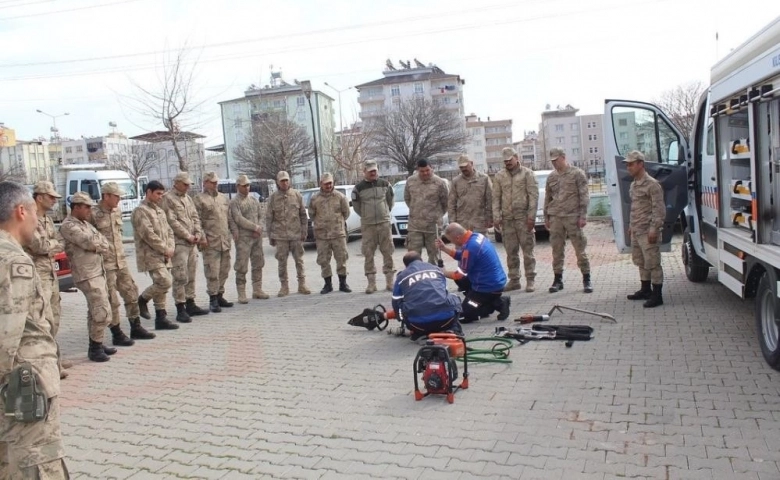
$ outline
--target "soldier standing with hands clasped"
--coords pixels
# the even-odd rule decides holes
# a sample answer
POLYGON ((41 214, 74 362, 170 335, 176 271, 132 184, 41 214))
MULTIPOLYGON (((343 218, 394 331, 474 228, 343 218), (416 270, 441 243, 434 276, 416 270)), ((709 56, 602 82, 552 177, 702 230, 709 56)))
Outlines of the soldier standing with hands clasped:
POLYGON ((492 182, 486 174, 476 171, 472 162, 467 155, 461 155, 458 161, 459 168, 461 172, 453 181, 449 192, 448 205, 448 219, 450 223, 458 223, 468 230, 485 235, 493 225, 492 218, 492 182))
POLYGON ((205 191, 195 196, 194 203, 200 219, 203 232, 199 247, 203 256, 204 273, 207 280, 207 292, 210 298, 210 311, 215 312, 221 312, 222 307, 229 308, 234 304, 224 299, 225 285, 230 269, 230 262, 231 236, 228 224, 229 205, 227 197, 218 191, 218 177, 215 172, 208 172, 204 177, 203 186, 205 191))
POLYGON ((346 238, 345 223, 350 214, 349 204, 346 196, 334 189, 334 180, 332 174, 324 173, 321 179, 321 189, 311 197, 309 204, 309 214, 312 221, 317 250, 317 262, 320 267, 325 284, 320 293, 325 294, 332 292, 332 272, 330 263, 331 255, 335 256, 340 291, 350 294, 351 290, 346 282, 346 263, 348 256, 346 238))
POLYGON ((273 193, 268 200, 267 227, 271 245, 276 247, 276 258, 278 262, 278 272, 281 285, 278 297, 283 297, 289 294, 289 288, 287 266, 287 258, 291 252, 294 259, 298 280, 298 293, 305 294, 311 293, 307 286, 303 261, 303 242, 306 238, 308 218, 301 193, 290 186, 290 177, 287 171, 280 171, 277 175, 277 182, 278 190, 273 193))
POLYGON ((250 179, 245 175, 239 175, 236 182, 238 193, 230 202, 229 211, 229 227, 236 245, 236 259, 234 267, 236 274, 236 283, 239 303, 244 304, 248 303, 246 295, 246 276, 250 259, 251 263, 252 297, 256 299, 268 299, 269 295, 262 290, 264 260, 263 243, 263 211, 259 201, 250 195, 250 179))
POLYGON ((422 159, 417 162, 416 174, 408 178, 404 192, 404 199, 409 208, 409 219, 407 239, 407 250, 422 253, 423 247, 427 252, 428 262, 437 266, 440 257, 435 242, 437 235, 443 224, 443 216, 447 212, 448 202, 448 188, 445 180, 434 174, 433 169, 427 160, 422 159))

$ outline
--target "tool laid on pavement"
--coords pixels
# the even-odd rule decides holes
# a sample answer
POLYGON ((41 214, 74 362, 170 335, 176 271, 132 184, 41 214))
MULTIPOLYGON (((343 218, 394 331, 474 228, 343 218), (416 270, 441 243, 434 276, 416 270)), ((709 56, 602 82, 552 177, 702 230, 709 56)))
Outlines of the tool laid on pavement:
POLYGON ((458 375, 458 369, 455 357, 456 353, 463 353, 467 351, 466 340, 463 336, 453 334, 433 334, 416 355, 413 364, 415 392, 415 400, 418 401, 432 394, 445 395, 449 404, 454 402, 454 394, 458 389, 468 389, 468 358, 464 355, 463 379, 459 385, 455 385, 458 375), (418 377, 421 373, 425 394, 420 390, 418 377))
POLYGON ((513 321, 521 324, 525 324, 537 322, 544 322, 549 320, 550 316, 548 315, 524 314, 517 318, 513 321))
POLYGON ((554 305, 547 315, 549 319, 556 311, 563 313, 563 309, 596 316, 601 317, 602 321, 607 320, 617 323, 617 320, 611 315, 604 313, 590 311, 562 305, 554 305))
POLYGON ((496 327, 494 337, 497 338, 510 338, 516 340, 522 345, 532 340, 566 340, 566 347, 571 347, 574 341, 587 341, 593 338, 593 328, 585 325, 546 325, 534 324, 531 328, 523 327, 517 327, 513 330, 505 327, 496 327))
POLYGON ((363 312, 349 320, 347 324, 365 328, 370 331, 376 329, 380 331, 384 330, 388 327, 389 322, 385 314, 387 310, 383 305, 379 304, 372 309, 367 308, 363 310, 363 312))

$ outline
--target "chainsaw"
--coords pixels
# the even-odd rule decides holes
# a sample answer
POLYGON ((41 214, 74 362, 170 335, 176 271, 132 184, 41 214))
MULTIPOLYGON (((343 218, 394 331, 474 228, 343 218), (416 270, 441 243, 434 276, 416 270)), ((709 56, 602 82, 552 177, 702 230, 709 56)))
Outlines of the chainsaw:
POLYGON ((429 339, 416 355, 413 364, 415 392, 415 400, 421 400, 429 395, 446 395, 448 403, 454 403, 454 394, 458 389, 468 389, 468 360, 464 353, 466 349, 466 342, 464 337, 456 334, 436 334, 436 338, 429 339), (459 385, 455 385, 458 375, 458 369, 455 356, 459 353, 463 356, 464 363, 463 372, 463 380, 459 385), (425 389, 425 394, 420 390, 419 383, 420 373, 422 378, 422 382, 425 389))

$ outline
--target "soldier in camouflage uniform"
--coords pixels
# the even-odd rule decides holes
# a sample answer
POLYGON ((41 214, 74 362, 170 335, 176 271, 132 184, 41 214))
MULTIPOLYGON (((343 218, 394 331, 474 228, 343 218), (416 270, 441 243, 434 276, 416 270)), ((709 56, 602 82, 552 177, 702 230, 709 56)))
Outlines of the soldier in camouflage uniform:
POLYGON ((502 150, 505 168, 495 175, 493 183, 493 219, 496 229, 501 232, 506 251, 509 281, 504 290, 509 291, 521 289, 519 249, 522 249, 526 281, 526 291, 532 293, 535 289, 536 263, 534 255, 535 237, 534 227, 538 205, 538 184, 531 170, 521 165, 516 151, 509 146, 502 150))
POLYGON ((586 223, 589 195, 587 178, 582 170, 567 163, 565 153, 561 148, 553 148, 550 152, 550 160, 555 170, 548 177, 545 189, 545 200, 543 208, 546 227, 550 233, 550 241, 552 248, 554 281, 548 292, 554 293, 563 289, 564 285, 562 280, 565 254, 565 243, 568 236, 574 249, 583 279, 583 288, 585 293, 594 292, 591 281, 589 260, 586 251, 587 239, 583 231, 586 223))
POLYGON ((188 194, 192 181, 186 172, 181 172, 174 177, 174 186, 163 196, 162 207, 166 212, 169 225, 174 233, 175 249, 172 272, 173 278, 172 293, 177 310, 177 321, 183 323, 191 322, 191 316, 205 315, 209 313, 195 304, 195 279, 197 268, 197 254, 196 247, 200 242, 203 235, 199 216, 192 199, 188 194))
POLYGON ((250 260, 251 264, 252 295, 253 299, 268 299, 269 295, 262 289, 264 260, 263 243, 263 208, 259 201, 254 197, 250 195, 251 182, 246 175, 240 175, 236 181, 238 193, 230 202, 229 209, 229 227, 236 246, 236 260, 234 266, 239 303, 244 304, 248 303, 246 295, 246 277, 250 260))
POLYGON ((266 217, 268 234, 271 246, 276 246, 276 258, 278 262, 278 271, 281 287, 278 296, 283 297, 289 294, 287 263, 288 256, 291 252, 295 262, 298 280, 298 293, 305 294, 311 293, 307 286, 303 261, 303 243, 306 239, 308 218, 306 212, 301 193, 290 187, 290 177, 286 171, 280 171, 277 175, 278 190, 269 197, 266 217))
MULTIPOLYGON (((122 297, 131 328, 130 333, 131 339, 155 339, 155 334, 146 330, 141 324, 140 319, 141 314, 138 302, 139 291, 127 264, 124 249, 122 228, 123 224, 122 213, 118 207, 120 199, 124 192, 115 181, 103 184, 101 190, 102 198, 98 205, 92 207, 90 221, 101 234, 108 240, 109 250, 103 255, 109 302, 111 306, 111 317, 110 328, 114 331, 120 324, 119 301, 118 294, 122 297)), ((115 335, 113 339, 114 345, 123 340, 115 335)), ((151 318, 147 309, 144 313, 144 318, 151 318)))
MULTIPOLYGON (((56 272, 53 259, 56 254, 63 251, 62 243, 52 220, 46 213, 57 206, 57 202, 61 195, 57 193, 52 183, 47 181, 41 181, 35 184, 33 191, 33 198, 36 204, 36 211, 38 219, 38 227, 35 232, 33 240, 28 244, 24 246, 24 250, 33 260, 45 294, 50 299, 51 313, 50 321, 52 335, 55 339, 59 330, 61 314, 59 282, 56 272)), ((60 374, 61 379, 67 378, 68 374, 64 369, 70 367, 73 363, 62 360, 58 350, 60 374)))
POLYGON ((417 162, 416 174, 407 179, 404 194, 404 199, 409 208, 409 218, 407 240, 407 249, 422 254, 423 247, 426 249, 429 263, 436 265, 440 261, 439 252, 434 241, 442 234, 443 217, 448 207, 448 187, 446 181, 434 174, 432 168, 426 159, 422 159, 417 162))
POLYGON ((334 189, 334 180, 332 174, 326 173, 322 175, 320 183, 321 189, 311 197, 309 204, 309 216, 312 221, 317 250, 317 262, 320 267, 325 284, 320 294, 326 294, 333 291, 332 283, 331 256, 335 257, 339 282, 339 290, 347 293, 351 292, 346 280, 347 275, 346 262, 348 258, 345 226, 346 220, 350 214, 349 203, 346 196, 334 189))
POLYGON ((147 272, 151 278, 153 283, 142 292, 138 299, 139 307, 142 313, 148 310, 147 304, 152 299, 156 311, 155 322, 155 330, 174 330, 180 327, 167 319, 166 302, 165 298, 172 284, 172 280, 170 270, 172 266, 171 260, 175 251, 173 232, 168 223, 165 212, 159 205, 165 192, 164 186, 158 181, 152 181, 147 184, 144 201, 133 211, 132 218, 137 268, 139 272, 147 272))
POLYGON ((630 210, 630 230, 633 262, 639 269, 641 285, 640 290, 626 297, 631 300, 646 300, 642 307, 653 308, 663 304, 662 292, 663 282, 663 271, 661 263, 660 246, 660 238, 666 213, 663 189, 656 179, 647 174, 644 165, 644 155, 638 151, 630 151, 624 159, 628 172, 633 178, 630 188, 631 205, 630 210))
POLYGON ((210 298, 210 311, 219 313, 223 307, 228 308, 234 304, 224 299, 225 285, 230 269, 231 236, 228 223, 229 205, 227 197, 218 191, 218 175, 214 172, 208 172, 204 177, 203 185, 204 191, 194 197, 194 203, 199 216, 203 233, 199 247, 203 257, 204 273, 207 280, 207 292, 210 298))
MULTIPOLYGON (((87 301, 89 342, 88 359, 97 362, 104 362, 110 360, 109 355, 115 354, 117 350, 103 345, 105 327, 109 325, 111 318, 111 308, 102 256, 109 252, 109 242, 89 221, 94 203, 90 195, 84 192, 78 192, 71 197, 71 213, 62 223, 60 230, 64 243, 65 250, 71 262, 73 278, 76 286, 84 295, 87 301)), ((114 345, 125 346, 132 346, 135 342, 126 336, 119 325, 111 326, 114 345)))
MULTIPOLYGON (((31 364, 40 388, 48 400, 48 411, 45 419, 33 422, 16 421, 12 416, 0 415, 0 479, 41 479, 64 480, 69 479, 60 427, 60 408, 59 403, 60 383, 57 362, 57 346, 51 331, 49 296, 41 285, 34 263, 21 247, 31 242, 38 225, 35 203, 25 186, 12 182, 0 182, 0 391, 5 391, 10 373, 26 361, 31 364)), ((5 412, 5 395, 0 395, 0 411, 5 412)))
POLYGON ((361 250, 364 257, 364 273, 367 277, 368 283, 365 293, 370 294, 377 291, 376 278, 375 252, 378 246, 383 258, 383 273, 385 277, 387 291, 392 291, 395 283, 393 256, 394 249, 390 219, 390 213, 394 204, 394 194, 392 186, 385 180, 378 177, 378 167, 376 161, 367 161, 364 166, 364 179, 356 185, 352 193, 353 208, 361 218, 361 229, 362 241, 361 250))
POLYGON ((454 179, 449 192, 448 213, 448 222, 453 223, 458 223, 468 230, 484 234, 492 227, 492 182, 486 174, 476 171, 471 160, 465 154, 459 157, 458 163, 461 174, 454 179))

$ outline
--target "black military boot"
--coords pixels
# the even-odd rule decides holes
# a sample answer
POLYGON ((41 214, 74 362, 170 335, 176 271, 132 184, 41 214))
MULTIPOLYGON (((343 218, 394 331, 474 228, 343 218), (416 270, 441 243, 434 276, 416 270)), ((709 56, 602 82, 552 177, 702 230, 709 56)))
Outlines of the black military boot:
POLYGON ((644 308, 653 308, 658 306, 663 305, 662 290, 662 284, 652 284, 652 293, 650 297, 643 305, 644 308))
POLYGON ((229 308, 234 306, 233 302, 230 302, 224 299, 223 293, 219 293, 217 297, 219 306, 225 308, 229 308))
POLYGON ((348 285, 346 279, 346 275, 339 275, 339 291, 347 293, 351 293, 352 291, 350 287, 348 285))
POLYGON ((593 291, 593 286, 592 286, 590 273, 584 273, 583 276, 583 289, 584 293, 592 293, 593 291))
POLYGON ((500 307, 498 310, 497 321, 504 321, 509 317, 510 313, 511 298, 508 296, 503 296, 499 298, 500 303, 500 307))
POLYGON ((94 341, 90 339, 89 343, 88 356, 89 360, 97 362, 105 362, 110 360, 110 358, 105 352, 102 343, 94 341))
POLYGON ((147 331, 141 324, 139 317, 129 319, 130 327, 130 337, 133 339, 138 339, 142 340, 149 339, 153 339, 157 336, 152 332, 147 331))
POLYGON ((652 294, 651 286, 651 282, 642 280, 641 283, 641 288, 633 294, 627 295, 627 299, 632 300, 647 300, 651 298, 652 294))
POLYGON ((179 328, 179 325, 175 324, 171 322, 167 319, 167 312, 164 308, 160 310, 156 310, 155 325, 155 330, 174 330, 179 328))
POLYGON ((321 290, 320 294, 325 294, 329 293, 333 291, 332 281, 332 277, 328 276, 330 277, 324 277, 324 282, 325 282, 324 286, 321 290))
POLYGON ((560 274, 554 274, 554 280, 552 284, 549 288, 549 293, 554 293, 564 289, 564 286, 562 280, 562 273, 560 274))
POLYGON ((192 320, 188 313, 187 314, 185 303, 176 304, 177 312, 176 321, 182 323, 191 323, 192 320))
POLYGON ((103 351, 105 354, 110 356, 115 354, 116 352, 117 354, 117 349, 112 347, 110 347, 104 344, 102 344, 102 347, 103 351))
POLYGON ((196 316, 207 315, 210 311, 203 309, 196 305, 194 299, 187 299, 185 304, 186 312, 189 316, 196 316))
POLYGON ((216 295, 211 295, 210 298, 210 310, 215 313, 220 313, 222 310, 220 304, 219 306, 218 296, 216 295))
POLYGON ((148 300, 146 299, 141 295, 139 295, 138 299, 138 303, 140 312, 140 316, 146 319, 150 319, 152 318, 149 311, 148 306, 148 300))
POLYGON ((119 325, 109 327, 112 333, 112 344, 115 346, 131 346, 135 344, 134 340, 130 339, 121 329, 119 325))

